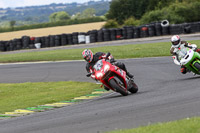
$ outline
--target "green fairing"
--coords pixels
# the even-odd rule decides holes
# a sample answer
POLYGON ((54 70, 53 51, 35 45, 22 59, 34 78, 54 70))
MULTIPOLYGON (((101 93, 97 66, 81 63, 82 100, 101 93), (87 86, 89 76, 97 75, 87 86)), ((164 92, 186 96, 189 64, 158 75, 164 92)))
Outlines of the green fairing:
POLYGON ((195 73, 200 75, 200 73, 197 68, 194 67, 194 64, 197 62, 200 64, 200 54, 196 52, 194 52, 194 54, 191 60, 186 64, 184 66, 188 69, 195 73), (198 59, 199 60, 197 60, 197 59, 198 59))

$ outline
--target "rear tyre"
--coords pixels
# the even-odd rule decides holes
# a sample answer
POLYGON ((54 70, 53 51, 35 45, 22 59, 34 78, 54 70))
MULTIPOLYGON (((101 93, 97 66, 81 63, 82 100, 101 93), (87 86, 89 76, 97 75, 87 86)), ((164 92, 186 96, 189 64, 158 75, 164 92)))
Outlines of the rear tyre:
POLYGON ((117 91, 115 92, 119 92, 121 95, 126 96, 128 95, 128 91, 124 90, 119 84, 119 83, 116 82, 115 79, 112 79, 109 81, 109 85, 117 91))
POLYGON ((200 73, 200 65, 197 61, 194 65, 198 70, 200 73))

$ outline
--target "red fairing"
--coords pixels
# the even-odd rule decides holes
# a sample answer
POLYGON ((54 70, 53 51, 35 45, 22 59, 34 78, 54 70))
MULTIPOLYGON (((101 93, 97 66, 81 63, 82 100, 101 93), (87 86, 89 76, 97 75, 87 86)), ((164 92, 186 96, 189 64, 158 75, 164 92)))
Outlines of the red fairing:
POLYGON ((95 79, 98 80, 104 84, 111 89, 114 90, 108 83, 110 80, 110 79, 114 78, 114 75, 122 78, 119 79, 123 79, 124 85, 125 83, 125 88, 127 88, 126 77, 126 72, 121 69, 118 67, 113 65, 109 62, 108 62, 104 59, 98 61, 101 63, 97 64, 99 63, 94 64, 96 65, 95 67, 99 69, 94 69, 94 71, 95 79))

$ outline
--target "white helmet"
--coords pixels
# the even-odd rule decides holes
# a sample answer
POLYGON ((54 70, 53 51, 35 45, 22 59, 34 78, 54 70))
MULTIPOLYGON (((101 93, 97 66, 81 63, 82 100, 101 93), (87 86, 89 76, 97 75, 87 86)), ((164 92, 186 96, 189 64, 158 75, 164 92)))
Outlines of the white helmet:
POLYGON ((171 37, 171 42, 174 47, 178 48, 181 44, 181 40, 179 36, 177 35, 175 35, 171 37))

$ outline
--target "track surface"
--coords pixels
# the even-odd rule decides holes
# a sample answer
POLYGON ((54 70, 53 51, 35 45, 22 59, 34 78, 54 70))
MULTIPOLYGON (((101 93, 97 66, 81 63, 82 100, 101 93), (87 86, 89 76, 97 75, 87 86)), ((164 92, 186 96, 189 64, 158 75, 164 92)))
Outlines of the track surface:
MULTIPOLYGON (((171 57, 162 57, 160 58, 153 58, 133 59, 119 60, 125 63, 129 71, 135 75, 135 80, 139 87, 139 92, 136 94, 124 97, 116 93, 112 93, 107 94, 102 97, 82 102, 81 103, 57 109, 44 112, 36 113, 26 116, 14 118, 6 120, 0 120, 0 133, 78 133, 99 133, 112 130, 124 128, 131 128, 158 122, 170 121, 195 116, 200 116, 200 91, 199 84, 200 76, 194 76, 190 73, 183 76, 180 72, 180 67, 173 64, 171 57)), ((85 62, 81 61, 73 61, 71 62, 57 62, 33 64, 18 64, 0 65, 0 83, 38 82, 49 81, 66 81, 70 80, 95 82, 91 79, 85 77, 86 73, 85 68, 85 62)), ((89 45, 62 47, 67 49, 74 48, 82 48, 95 47, 109 45, 116 45, 159 42, 160 41, 169 41, 169 36, 158 38, 152 38, 122 41, 103 43, 96 45, 89 45)), ((199 39, 199 35, 184 35, 184 40, 195 40, 199 39)), ((24 52, 28 52, 26 51, 13 51, 13 53, 24 52)), ((54 49, 61 49, 59 48, 51 48, 54 49)), ((42 50, 49 50, 47 49, 39 49, 42 50)))
MULTIPOLYGON (((136 94, 124 97, 116 93, 111 93, 107 94, 102 97, 82 102, 81 103, 45 112, 36 113, 26 116, 0 121, 0 132, 3 133, 76 133, 99 133, 112 130, 124 128, 131 128, 158 122, 168 121, 195 116, 200 116, 200 90, 199 85, 200 76, 194 76, 190 73, 186 75, 182 75, 179 71, 180 67, 173 64, 171 57, 163 57, 159 58, 152 58, 134 59, 120 60, 127 65, 128 70, 135 75, 135 80, 139 87, 139 92, 136 94)), ((0 66, 0 73, 5 78, 10 78, 10 82, 22 82, 29 81, 33 82, 42 81, 68 80, 87 81, 93 82, 92 79, 85 77, 86 73, 84 67, 86 62, 80 61, 76 62, 70 62, 50 63, 34 64, 4 65, 0 66)), ((5 82, 2 77, 0 81, 5 82)))

